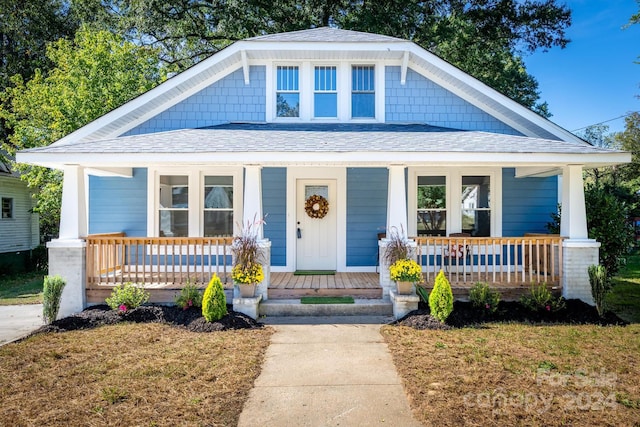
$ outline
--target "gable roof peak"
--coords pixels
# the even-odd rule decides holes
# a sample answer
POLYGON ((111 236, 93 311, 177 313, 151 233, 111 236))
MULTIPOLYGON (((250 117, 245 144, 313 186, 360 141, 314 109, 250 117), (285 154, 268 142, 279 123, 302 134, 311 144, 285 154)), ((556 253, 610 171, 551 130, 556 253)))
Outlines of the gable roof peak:
POLYGON ((259 42, 315 42, 332 43, 367 42, 371 43, 406 42, 406 40, 394 37, 383 35, 342 29, 331 27, 319 27, 310 29, 258 36, 246 39, 246 41, 259 42))

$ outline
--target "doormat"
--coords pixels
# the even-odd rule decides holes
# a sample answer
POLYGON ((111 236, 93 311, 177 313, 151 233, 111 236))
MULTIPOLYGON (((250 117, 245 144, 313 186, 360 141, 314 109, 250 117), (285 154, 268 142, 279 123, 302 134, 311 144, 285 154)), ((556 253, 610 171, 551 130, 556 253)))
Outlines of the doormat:
POLYGON ((301 303, 304 304, 354 304, 354 298, 350 296, 332 297, 334 296, 306 296, 301 298, 301 303))
POLYGON ((335 275, 337 271, 331 270, 297 270, 292 274, 295 276, 318 275, 335 275))

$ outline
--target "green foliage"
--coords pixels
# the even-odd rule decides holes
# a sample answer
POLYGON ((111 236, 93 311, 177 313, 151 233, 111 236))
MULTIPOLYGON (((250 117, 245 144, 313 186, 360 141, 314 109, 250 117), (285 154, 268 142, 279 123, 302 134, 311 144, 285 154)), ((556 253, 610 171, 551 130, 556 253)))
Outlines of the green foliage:
POLYGON ((600 265, 591 265, 588 269, 589 279, 591 288, 592 296, 594 300, 598 314, 602 317, 606 309, 606 297, 612 288, 612 284, 607 274, 605 266, 600 265))
POLYGON ((615 194, 612 188, 607 186, 586 186, 585 191, 585 199, 587 210, 587 221, 589 232, 589 237, 601 243, 599 254, 599 261, 606 269, 608 276, 611 277, 616 274, 624 257, 628 254, 632 247, 634 240, 634 231, 629 219, 629 212, 627 203, 615 194))
POLYGON ((415 288, 418 295, 423 302, 428 304, 429 298, 429 294, 426 289, 423 286, 417 285, 416 284, 415 288))
MULTIPOLYGON (((60 39, 47 47, 47 57, 54 67, 46 72, 37 71, 29 82, 19 75, 12 76, 10 86, 0 94, 0 118, 12 134, 2 147, 11 155, 20 150, 48 145, 153 87, 165 79, 165 73, 158 68, 157 51, 127 42, 121 37, 106 31, 98 32, 83 27, 76 34, 74 40, 60 39)), ((36 201, 35 212, 39 213, 42 226, 56 234, 60 211, 62 179, 62 172, 36 166, 13 163, 13 167, 35 192, 36 201)))
POLYGON ((556 312, 565 308, 566 304, 563 297, 554 297, 547 287, 545 283, 543 283, 538 286, 532 285, 530 292, 524 295, 520 298, 520 303, 529 310, 534 312, 539 311, 556 312))
POLYGON ((56 320, 59 311, 62 292, 67 282, 60 276, 56 275, 56 276, 44 276, 43 293, 43 318, 45 323, 49 324, 56 320))
POLYGON ((469 297, 470 301, 474 307, 481 309, 486 312, 495 313, 501 298, 500 293, 496 290, 491 289, 487 283, 478 282, 469 290, 469 297))
POLYGON ((249 221, 243 225, 239 234, 234 236, 231 247, 231 251, 233 255, 234 262, 234 266, 240 265, 247 266, 258 264, 262 261, 261 253, 258 240, 258 228, 265 224, 264 220, 254 217, 253 222, 249 221))
POLYGON ((202 302, 202 314, 208 322, 213 322, 219 320, 227 314, 226 298, 222 284, 218 276, 214 274, 205 290, 202 302))
POLYGON ((128 282, 124 284, 118 285, 114 288, 110 296, 105 300, 108 306, 112 309, 122 313, 140 306, 149 300, 149 292, 146 291, 141 287, 128 282))
POLYGON ((430 315, 442 322, 446 320, 453 310, 453 296, 450 284, 443 271, 441 270, 436 277, 434 286, 429 296, 430 315))
POLYGON ((198 308, 202 307, 202 300, 203 296, 199 289, 193 284, 187 283, 181 290, 178 296, 176 296, 175 301, 176 305, 185 310, 191 307, 195 307, 198 308))

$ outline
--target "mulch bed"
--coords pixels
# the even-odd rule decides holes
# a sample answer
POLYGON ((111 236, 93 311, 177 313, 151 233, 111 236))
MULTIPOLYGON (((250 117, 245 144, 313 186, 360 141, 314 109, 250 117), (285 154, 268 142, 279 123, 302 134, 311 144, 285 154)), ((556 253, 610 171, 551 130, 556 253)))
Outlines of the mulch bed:
POLYGON ((544 311, 532 312, 516 301, 500 301, 497 312, 492 314, 472 306, 471 302, 454 301, 454 310, 444 324, 431 316, 427 304, 421 301, 418 310, 412 311, 402 318, 392 323, 394 325, 406 326, 418 329, 447 329, 467 327, 482 327, 483 324, 491 322, 537 324, 593 324, 605 326, 622 325, 630 324, 611 312, 607 312, 603 318, 599 316, 595 307, 576 299, 568 299, 566 303, 566 308, 556 312, 550 312, 544 311))
POLYGON ((228 304, 228 314, 218 321, 208 323, 202 315, 200 308, 191 308, 184 310, 176 306, 150 305, 144 305, 121 314, 111 309, 106 305, 97 305, 88 308, 80 313, 54 321, 52 324, 44 326, 33 332, 35 334, 45 332, 62 332, 83 329, 90 329, 105 325, 110 325, 122 322, 147 323, 163 323, 182 328, 195 332, 211 332, 235 329, 249 329, 260 328, 264 325, 241 313, 233 311, 228 304))

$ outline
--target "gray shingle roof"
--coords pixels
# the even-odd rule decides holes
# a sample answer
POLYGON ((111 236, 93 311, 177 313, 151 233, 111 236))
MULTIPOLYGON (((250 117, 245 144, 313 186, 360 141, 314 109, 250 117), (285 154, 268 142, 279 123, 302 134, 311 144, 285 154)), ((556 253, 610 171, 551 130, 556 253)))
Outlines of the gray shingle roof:
POLYGON ((245 40, 254 41, 277 42, 323 42, 327 43, 350 42, 370 42, 374 43, 389 42, 405 42, 406 40, 389 36, 340 29, 329 27, 321 27, 319 28, 259 36, 247 39, 245 40))
POLYGON ((500 153, 537 153, 588 154, 609 153, 613 151, 592 146, 586 143, 580 144, 553 140, 471 131, 462 131, 425 125, 357 124, 227 124, 208 128, 180 130, 61 145, 30 149, 24 152, 57 153, 201 153, 294 152, 305 153, 390 152, 427 153, 431 152, 500 153))

